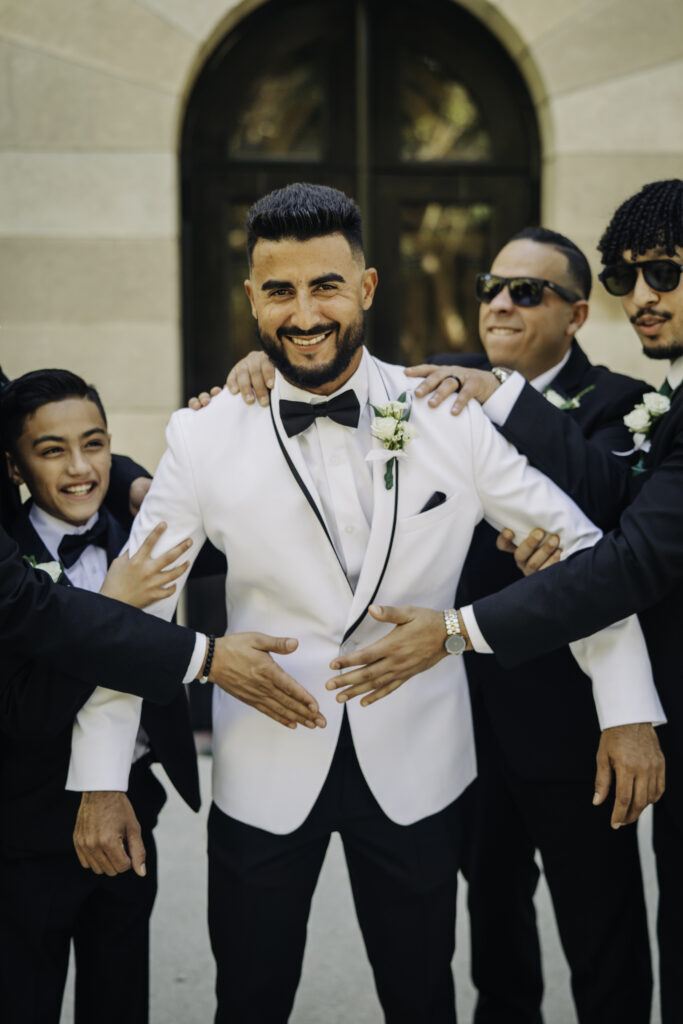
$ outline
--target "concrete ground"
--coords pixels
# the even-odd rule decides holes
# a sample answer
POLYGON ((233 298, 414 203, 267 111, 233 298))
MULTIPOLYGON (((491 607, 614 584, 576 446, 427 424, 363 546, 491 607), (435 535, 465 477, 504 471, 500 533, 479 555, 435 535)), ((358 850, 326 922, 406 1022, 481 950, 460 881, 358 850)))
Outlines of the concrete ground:
MULTIPOLYGON (((210 792, 210 759, 202 756, 200 763, 204 808, 195 816, 167 785, 169 799, 156 832, 160 856, 160 886, 152 921, 151 1024, 212 1024, 214 1007, 214 971, 205 922, 205 887, 206 883, 205 824, 210 792)), ((355 916, 340 842, 336 835, 331 844, 313 902, 303 974, 290 1024, 382 1024, 382 1016, 355 916)), ((546 1024, 576 1024, 570 993, 568 973, 558 939, 547 888, 542 878, 536 900, 543 951, 546 989, 543 1008, 546 1024)), ((466 905, 466 884, 461 884, 458 901, 457 951, 452 965, 456 980, 458 1014, 461 1024, 470 1023, 475 997, 469 976, 469 948, 466 905)), ((647 812, 639 827, 650 918, 653 926, 656 887, 650 843, 651 819, 647 812)), ((72 982, 70 978, 60 1024, 72 1022, 72 982)), ((655 999, 652 1022, 660 1019, 655 999)))

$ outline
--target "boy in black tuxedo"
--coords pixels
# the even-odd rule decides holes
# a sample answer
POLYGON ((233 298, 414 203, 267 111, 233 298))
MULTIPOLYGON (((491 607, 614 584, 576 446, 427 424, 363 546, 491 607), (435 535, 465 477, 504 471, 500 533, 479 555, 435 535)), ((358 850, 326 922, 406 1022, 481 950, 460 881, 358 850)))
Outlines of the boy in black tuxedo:
MULTIPOLYGON (((4 821, 13 823, 0 839, 0 899, 4 911, 0 927, 2 1005, 14 1023, 59 1022, 71 938, 74 943, 77 969, 75 1018, 78 1024, 118 1020, 146 1022, 148 1009, 148 923, 156 892, 156 859, 152 831, 166 796, 149 767, 153 760, 160 760, 180 794, 195 811, 199 805, 198 776, 185 694, 180 692, 166 708, 145 703, 128 792, 141 826, 141 836, 130 835, 128 853, 136 869, 114 877, 112 866, 102 863, 100 875, 81 870, 73 850, 71 833, 78 808, 78 795, 64 790, 74 716, 92 690, 66 677, 62 687, 27 685, 8 669, 0 693, 0 728, 3 732, 0 777, 0 807, 4 821), (134 847, 141 839, 147 852, 146 865, 134 847)), ((26 374, 3 390, 1 429, 12 483, 25 483, 33 497, 12 523, 12 532, 24 555, 39 565, 50 565, 63 583, 101 592, 142 606, 160 597, 160 562, 119 558, 108 576, 107 567, 125 542, 126 532, 102 504, 109 485, 110 452, 105 413, 96 391, 68 371, 50 370, 26 374)), ((178 574, 173 570, 165 574, 166 585, 178 574)), ((159 533, 150 537, 148 555, 159 533)))

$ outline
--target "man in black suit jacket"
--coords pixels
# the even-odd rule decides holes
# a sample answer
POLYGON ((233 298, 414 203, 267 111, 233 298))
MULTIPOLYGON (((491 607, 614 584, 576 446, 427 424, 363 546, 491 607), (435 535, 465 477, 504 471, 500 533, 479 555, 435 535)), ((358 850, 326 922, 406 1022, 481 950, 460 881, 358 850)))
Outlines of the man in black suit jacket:
MULTIPOLYGON (((27 685, 19 671, 21 656, 7 653, 0 693, 0 728, 3 738, 0 778, 0 815, 13 825, 0 838, 0 900, 4 910, 0 927, 2 1004, 16 1024, 58 1021, 72 937, 76 953, 76 1021, 119 1020, 124 1015, 141 1024, 148 1019, 148 922, 156 892, 156 859, 152 831, 166 794, 149 768, 152 761, 160 761, 180 794, 195 811, 199 806, 198 777, 186 695, 180 690, 166 707, 145 703, 128 793, 140 823, 146 854, 145 872, 112 878, 83 871, 73 853, 72 832, 80 797, 65 790, 74 715, 90 694, 90 689, 65 677, 62 687, 27 685)), ((64 585, 75 580, 87 589, 103 582, 107 564, 120 552, 128 534, 102 504, 109 480, 109 453, 104 414, 96 392, 75 375, 62 371, 44 371, 20 377, 6 393, 2 412, 13 475, 27 483, 35 499, 16 516, 11 529, 23 553, 38 564, 65 563, 64 585), (78 543, 70 557, 64 545, 78 543)))
MULTIPOLYGON (((591 806, 599 729, 589 681, 566 648, 511 669, 502 668, 495 658, 466 653, 477 745, 478 778, 470 794, 465 870, 467 876, 472 948, 472 977, 479 992, 475 1024, 540 1023, 543 982, 533 900, 538 874, 533 854, 540 850, 571 978, 578 1019, 584 1024, 613 1021, 649 1022, 652 983, 647 927, 635 829, 610 830, 608 806, 591 806)), ((574 337, 587 316, 592 274, 585 256, 568 238, 539 227, 519 232, 500 252, 481 282, 480 337, 489 355, 437 356, 433 363, 490 369, 493 362, 516 370, 578 426, 591 445, 608 454, 629 448, 629 434, 621 419, 641 397, 645 384, 591 364, 574 337), (574 303, 545 287, 536 306, 514 303, 528 301, 525 279, 549 280, 577 294, 574 303), (500 278, 517 278, 512 293, 500 278)), ((495 531, 484 522, 476 530, 455 600, 466 605, 521 578, 512 558, 497 549, 495 531)))
POLYGON ((635 610, 640 614, 658 688, 669 722, 658 731, 667 762, 667 791, 654 810, 654 843, 660 892, 658 925, 662 1024, 678 1024, 683 1003, 680 966, 683 961, 683 884, 680 877, 683 858, 683 676, 679 637, 683 611, 683 387, 683 282, 683 182, 679 179, 649 184, 619 207, 599 244, 606 267, 600 276, 608 291, 618 295, 648 357, 672 360, 663 390, 670 393, 670 409, 662 414, 659 395, 642 408, 630 420, 639 465, 616 460, 587 442, 576 423, 556 411, 529 387, 509 378, 502 386, 491 375, 462 370, 464 398, 477 397, 490 412, 492 398, 505 435, 561 486, 606 530, 618 526, 591 550, 535 575, 524 594, 538 610, 536 629, 520 638, 516 585, 474 603, 477 621, 487 641, 504 664, 516 665, 531 651, 539 655, 635 610))

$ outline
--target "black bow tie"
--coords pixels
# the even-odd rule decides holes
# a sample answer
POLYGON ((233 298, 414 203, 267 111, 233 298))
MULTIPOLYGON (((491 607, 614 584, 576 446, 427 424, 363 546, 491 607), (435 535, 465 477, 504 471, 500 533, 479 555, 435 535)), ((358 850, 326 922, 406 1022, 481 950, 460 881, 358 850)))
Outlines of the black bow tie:
POLYGON ((351 388, 327 401, 315 404, 281 399, 279 405, 281 419, 288 437, 292 437, 308 428, 314 421, 316 417, 322 416, 327 417, 343 425, 356 428, 358 424, 360 415, 360 406, 358 398, 351 388))
POLYGON ((76 563, 85 549, 92 544, 107 549, 108 522, 106 517, 100 513, 98 520, 90 529, 81 534, 64 534, 58 548, 58 557, 66 570, 76 563))

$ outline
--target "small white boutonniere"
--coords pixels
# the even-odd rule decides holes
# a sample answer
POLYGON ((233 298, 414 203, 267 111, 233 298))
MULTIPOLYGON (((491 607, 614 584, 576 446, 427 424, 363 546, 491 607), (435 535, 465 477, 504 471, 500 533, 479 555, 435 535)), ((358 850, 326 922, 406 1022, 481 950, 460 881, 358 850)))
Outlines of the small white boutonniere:
POLYGON ((549 386, 544 389, 543 394, 550 403, 557 408, 563 411, 577 409, 580 407, 580 401, 582 397, 595 388, 595 385, 590 385, 573 397, 565 398, 558 392, 549 386))
POLYGON ((642 402, 636 404, 632 411, 623 417, 623 422, 632 434, 634 445, 632 449, 626 452, 615 452, 614 454, 628 456, 640 452, 639 460, 632 468, 633 473, 640 473, 644 471, 644 456, 650 449, 651 445, 650 436, 653 428, 660 418, 669 411, 671 404, 670 398, 655 391, 643 395, 642 402))
POLYGON ((64 569, 60 561, 53 560, 48 562, 38 563, 34 555, 24 555, 23 558, 29 565, 36 569, 46 572, 55 583, 59 583, 64 575, 64 569))
POLYGON ((383 450, 373 449, 366 457, 366 461, 382 461, 387 464, 384 477, 386 489, 391 489, 393 485, 393 467, 397 459, 406 457, 405 448, 409 442, 419 435, 414 427, 408 423, 412 405, 406 401, 405 391, 398 399, 380 407, 372 406, 375 416, 371 428, 371 434, 383 444, 383 450))

